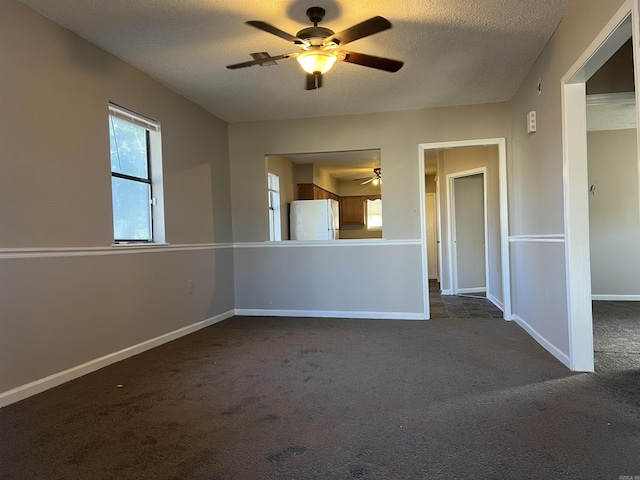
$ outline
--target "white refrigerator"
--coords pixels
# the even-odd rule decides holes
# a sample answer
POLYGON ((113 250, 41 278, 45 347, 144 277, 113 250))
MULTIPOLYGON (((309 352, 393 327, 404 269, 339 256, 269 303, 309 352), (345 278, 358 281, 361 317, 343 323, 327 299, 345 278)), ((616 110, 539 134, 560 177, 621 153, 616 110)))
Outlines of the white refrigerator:
POLYGON ((291 202, 290 211, 290 236, 291 240, 335 240, 339 238, 339 205, 336 200, 327 199, 323 200, 299 200, 291 202))

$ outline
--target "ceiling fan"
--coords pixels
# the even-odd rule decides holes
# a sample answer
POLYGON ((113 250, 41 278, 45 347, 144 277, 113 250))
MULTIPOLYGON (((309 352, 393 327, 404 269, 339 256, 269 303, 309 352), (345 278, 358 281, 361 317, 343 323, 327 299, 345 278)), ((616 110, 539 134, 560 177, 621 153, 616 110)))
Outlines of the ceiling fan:
POLYGON ((318 26, 324 17, 326 11, 320 7, 311 7, 305 12, 314 26, 302 29, 294 36, 262 21, 246 21, 247 24, 291 42, 301 50, 297 52, 279 55, 273 57, 264 52, 251 54, 254 60, 226 66, 230 69, 237 69, 257 65, 274 64, 277 60, 296 58, 303 70, 307 73, 306 86, 307 91, 322 87, 322 75, 329 71, 337 60, 395 73, 402 68, 404 62, 396 60, 343 50, 342 46, 354 41, 391 28, 391 23, 386 19, 380 16, 373 17, 338 33, 328 28, 318 26))
POLYGON ((381 172, 381 168, 378 167, 373 169, 374 174, 372 177, 368 177, 357 179, 356 180, 356 181, 365 180, 360 183, 360 185, 365 185, 369 183, 371 183, 376 186, 380 185, 382 183, 381 172))

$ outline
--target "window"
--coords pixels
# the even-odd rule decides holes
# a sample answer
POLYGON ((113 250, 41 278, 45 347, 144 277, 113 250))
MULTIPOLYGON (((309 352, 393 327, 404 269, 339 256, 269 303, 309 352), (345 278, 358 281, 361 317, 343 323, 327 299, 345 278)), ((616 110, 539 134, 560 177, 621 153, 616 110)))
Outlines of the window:
POLYGON ((164 242, 164 226, 162 194, 162 178, 160 138, 160 127, 159 123, 114 105, 109 104, 109 130, 114 236, 115 243, 164 242))
POLYGON ((366 212, 366 226, 367 230, 382 230, 382 199, 376 199, 374 200, 366 200, 365 204, 366 212))
POLYGON ((281 241, 281 215, 280 202, 279 179, 278 175, 268 172, 268 199, 269 217, 270 239, 272 241, 281 241))

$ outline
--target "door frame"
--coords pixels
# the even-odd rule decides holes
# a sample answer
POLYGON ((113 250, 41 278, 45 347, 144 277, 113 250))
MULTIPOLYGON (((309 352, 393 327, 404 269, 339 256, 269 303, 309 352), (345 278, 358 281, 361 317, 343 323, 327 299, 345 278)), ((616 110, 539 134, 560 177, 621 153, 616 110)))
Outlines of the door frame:
POLYGON ((456 222, 455 180, 459 178, 463 178, 476 175, 482 175, 483 189, 483 214, 484 262, 485 290, 487 297, 489 293, 489 276, 488 247, 488 225, 487 216, 488 212, 487 197, 487 185, 486 166, 477 168, 453 173, 446 176, 447 223, 449 279, 449 289, 453 295, 457 295, 460 291, 458 280, 458 262, 456 222))
MULTIPOLYGON (((441 278, 440 271, 439 250, 440 238, 438 216, 438 207, 437 203, 438 199, 437 194, 433 192, 425 194, 425 229, 426 227, 426 219, 428 213, 433 214, 434 230, 435 238, 434 251, 436 252, 434 256, 435 258, 435 278, 439 283, 441 278), (427 212, 426 208, 426 204, 427 198, 431 198, 429 197, 433 197, 433 212, 427 212)), ((429 272, 427 268, 427 279, 429 279, 429 272)), ((429 258, 427 252, 427 267, 429 258)), ((427 239, 427 248, 428 246, 428 237, 427 239)))
MULTIPOLYGON (((638 0, 627 0, 594 40, 562 78, 561 85, 563 160, 564 175, 563 180, 567 301, 567 310, 569 330, 569 369, 576 371, 594 371, 594 365, 589 226, 587 144, 586 103, 586 82, 631 36, 633 47, 636 106, 636 115, 639 119, 639 51, 638 45, 639 37, 638 0)), ((640 135, 638 141, 640 147, 640 135)))
MULTIPOLYGON (((508 197, 507 180, 506 138, 494 138, 418 144, 418 158, 419 208, 419 215, 421 223, 422 265, 423 279, 427 273, 425 207, 424 154, 426 150, 440 150, 452 148, 467 147, 496 146, 498 150, 498 170, 500 213, 500 242, 502 293, 503 319, 508 320, 513 320, 511 291, 509 243, 508 197)), ((426 317, 430 319, 428 282, 423 280, 423 292, 424 310, 426 317)), ((439 192, 439 181, 437 186, 439 192)))

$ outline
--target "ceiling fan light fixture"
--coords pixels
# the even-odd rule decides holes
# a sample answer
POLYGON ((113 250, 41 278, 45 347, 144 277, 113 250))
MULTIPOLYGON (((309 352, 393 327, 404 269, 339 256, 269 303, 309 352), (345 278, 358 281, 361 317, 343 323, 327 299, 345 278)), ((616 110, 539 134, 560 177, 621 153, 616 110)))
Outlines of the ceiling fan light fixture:
POLYGON ((296 58, 303 70, 310 74, 316 74, 318 73, 323 74, 329 71, 337 60, 337 58, 334 54, 321 50, 309 50, 299 54, 296 58))

